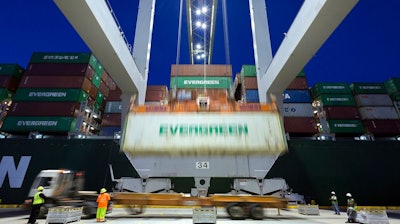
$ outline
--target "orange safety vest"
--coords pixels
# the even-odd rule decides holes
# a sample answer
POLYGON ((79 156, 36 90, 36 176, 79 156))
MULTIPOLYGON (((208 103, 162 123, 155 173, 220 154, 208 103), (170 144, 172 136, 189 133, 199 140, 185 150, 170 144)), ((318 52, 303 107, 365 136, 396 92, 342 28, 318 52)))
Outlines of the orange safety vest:
POLYGON ((96 202, 98 203, 98 207, 101 208, 106 208, 108 204, 108 201, 111 200, 110 195, 107 193, 103 193, 99 195, 96 202))

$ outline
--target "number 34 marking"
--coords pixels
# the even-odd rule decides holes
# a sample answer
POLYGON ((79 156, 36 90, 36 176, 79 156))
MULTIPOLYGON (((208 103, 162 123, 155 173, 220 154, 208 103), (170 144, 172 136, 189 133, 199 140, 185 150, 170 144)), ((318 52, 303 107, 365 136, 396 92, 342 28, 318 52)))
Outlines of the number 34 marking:
POLYGON ((196 162, 196 169, 209 169, 210 165, 209 166, 209 162, 203 161, 199 161, 201 162, 196 162))

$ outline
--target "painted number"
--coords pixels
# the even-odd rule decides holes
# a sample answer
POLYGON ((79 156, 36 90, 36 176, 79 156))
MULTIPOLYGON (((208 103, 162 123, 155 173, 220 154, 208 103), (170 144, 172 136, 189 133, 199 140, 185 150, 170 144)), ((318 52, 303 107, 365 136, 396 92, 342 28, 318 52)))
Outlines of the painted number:
POLYGON ((196 162, 196 169, 209 169, 209 162, 202 161, 200 162, 196 162))

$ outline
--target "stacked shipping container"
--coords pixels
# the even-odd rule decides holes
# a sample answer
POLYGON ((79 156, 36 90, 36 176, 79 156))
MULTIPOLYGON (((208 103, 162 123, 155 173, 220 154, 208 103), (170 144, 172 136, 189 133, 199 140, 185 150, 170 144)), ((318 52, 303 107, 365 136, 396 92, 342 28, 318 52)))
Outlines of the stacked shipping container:
POLYGON ((283 116, 285 131, 287 133, 290 135, 313 135, 317 133, 316 121, 314 115, 311 100, 310 94, 304 70, 302 70, 293 80, 289 85, 284 92, 283 111, 283 116))
POLYGON ((311 89, 313 100, 313 105, 316 111, 319 111, 318 115, 320 132, 323 133, 334 133, 337 135, 358 135, 364 133, 364 127, 361 121, 359 113, 353 96, 350 88, 347 83, 316 83, 311 89), (326 122, 327 127, 324 126, 326 122))
POLYGON ((232 84, 232 69, 230 65, 172 65, 171 70, 170 88, 171 94, 171 100, 175 100, 173 111, 184 111, 189 112, 198 110, 197 106, 194 102, 199 97, 209 97, 209 111, 220 111, 229 109, 223 105, 227 102, 232 84))
POLYGON ((375 136, 384 136, 388 135, 391 136, 395 135, 400 134, 400 123, 399 118, 392 101, 390 97, 387 93, 384 83, 354 83, 350 85, 353 92, 355 100, 359 110, 360 114, 362 120, 367 134, 372 134, 375 136))
POLYGON ((104 106, 104 101, 105 95, 108 95, 109 89, 104 80, 102 84, 102 77, 109 77, 102 66, 92 54, 88 53, 33 53, 32 57, 26 70, 23 75, 9 112, 1 129, 6 132, 30 132, 34 131, 63 133, 74 132, 89 134, 94 134, 98 131, 101 112, 104 106))
POLYGON ((114 90, 110 90, 108 96, 106 99, 106 101, 103 115, 102 117, 101 130, 99 135, 104 136, 114 136, 114 134, 121 131, 121 98, 120 99, 122 92, 117 86, 114 90))

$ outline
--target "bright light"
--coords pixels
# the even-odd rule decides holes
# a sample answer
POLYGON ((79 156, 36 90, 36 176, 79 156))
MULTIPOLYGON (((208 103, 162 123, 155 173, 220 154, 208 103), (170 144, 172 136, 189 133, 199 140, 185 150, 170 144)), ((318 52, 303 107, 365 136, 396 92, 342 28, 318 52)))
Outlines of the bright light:
POLYGON ((206 14, 208 10, 209 9, 205 6, 204 6, 201 11, 202 11, 203 14, 206 14))
POLYGON ((205 54, 203 54, 202 53, 201 58, 205 58, 205 54))
POLYGON ((197 14, 195 15, 200 15, 201 14, 201 10, 199 9, 197 9, 195 13, 197 14))
POLYGON ((196 24, 197 27, 201 27, 202 25, 203 24, 199 21, 197 21, 196 24))
POLYGON ((208 26, 204 23, 200 26, 204 29, 208 28, 206 27, 208 26))
POLYGON ((196 44, 196 49, 201 49, 202 48, 201 44, 196 44))
POLYGON ((198 55, 197 54, 196 59, 200 60, 202 58, 200 57, 202 56, 198 55))

